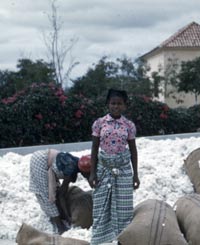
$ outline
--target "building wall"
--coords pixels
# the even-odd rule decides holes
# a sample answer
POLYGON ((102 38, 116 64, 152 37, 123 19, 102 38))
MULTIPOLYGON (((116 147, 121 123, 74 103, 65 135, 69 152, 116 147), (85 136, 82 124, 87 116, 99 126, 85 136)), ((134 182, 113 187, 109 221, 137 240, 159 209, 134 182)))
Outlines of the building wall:
MULTIPOLYGON (((146 74, 150 77, 151 77, 151 73, 155 71, 155 72, 159 72, 160 75, 163 75, 164 61, 165 60, 164 57, 164 52, 160 52, 156 54, 147 58, 146 60, 148 65, 150 66, 150 71, 146 74)), ((165 102, 164 94, 162 93, 160 93, 158 98, 155 99, 162 102, 165 102)), ((160 91, 161 89, 164 93, 164 89, 163 86, 160 86, 160 91)))
POLYGON ((160 52, 156 54, 157 55, 152 56, 147 59, 147 62, 151 69, 150 72, 151 74, 153 71, 157 71, 158 73, 160 67, 161 68, 163 69, 165 65, 164 64, 165 59, 164 56, 164 52, 160 52))
MULTIPOLYGON (((150 73, 154 71, 160 71, 160 75, 164 75, 164 71, 168 71, 167 70, 169 66, 169 62, 172 62, 180 64, 182 60, 183 61, 187 61, 192 60, 198 57, 200 57, 200 48, 198 49, 190 49, 192 50, 184 49, 176 49, 172 48, 174 49, 162 49, 158 52, 146 58, 147 62, 151 68, 150 73)), ((159 100, 163 102, 168 104, 169 107, 174 108, 180 106, 184 107, 188 107, 192 106, 196 103, 195 100, 195 95, 191 93, 180 93, 176 92, 176 88, 173 87, 168 85, 165 89, 163 84, 162 90, 166 90, 164 94, 160 95, 159 100), (169 93, 172 92, 173 90, 173 93, 169 93), (183 101, 182 103, 180 102, 183 101)), ((197 101, 198 104, 200 104, 200 96, 198 96, 197 101)))

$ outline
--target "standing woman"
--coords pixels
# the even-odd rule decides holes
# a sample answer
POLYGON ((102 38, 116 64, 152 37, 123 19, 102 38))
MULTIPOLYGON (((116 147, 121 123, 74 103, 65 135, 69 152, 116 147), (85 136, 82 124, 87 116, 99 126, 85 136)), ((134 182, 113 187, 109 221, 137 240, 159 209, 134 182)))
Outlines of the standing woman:
POLYGON ((139 188, 140 182, 138 177, 137 156, 137 150, 135 141, 136 129, 134 123, 126 118, 122 115, 126 108, 128 97, 126 91, 110 89, 107 94, 106 103, 110 112, 103 117, 97 119, 92 126, 92 142, 91 165, 91 169, 89 181, 91 187, 94 188, 93 195, 93 221, 91 245, 98 245, 105 242, 110 242, 116 239, 119 233, 131 222, 133 214, 133 189, 139 188))

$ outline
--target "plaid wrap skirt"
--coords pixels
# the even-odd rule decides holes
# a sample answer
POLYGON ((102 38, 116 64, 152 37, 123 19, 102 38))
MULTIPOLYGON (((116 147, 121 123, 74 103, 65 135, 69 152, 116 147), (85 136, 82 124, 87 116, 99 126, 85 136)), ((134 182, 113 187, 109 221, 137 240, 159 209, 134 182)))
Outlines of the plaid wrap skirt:
POLYGON ((97 173, 98 183, 97 187, 93 190, 93 221, 92 232, 91 245, 98 245, 105 242, 110 242, 116 239, 119 233, 131 222, 133 215, 133 173, 132 166, 130 163, 130 153, 128 150, 125 152, 120 154, 110 155, 100 152, 98 158, 97 173))
POLYGON ((56 204, 49 201, 48 182, 48 150, 41 150, 34 152, 31 158, 30 163, 30 172, 29 187, 29 191, 34 192, 39 203, 41 208, 45 213, 48 217, 55 217, 59 215, 59 213, 56 204))

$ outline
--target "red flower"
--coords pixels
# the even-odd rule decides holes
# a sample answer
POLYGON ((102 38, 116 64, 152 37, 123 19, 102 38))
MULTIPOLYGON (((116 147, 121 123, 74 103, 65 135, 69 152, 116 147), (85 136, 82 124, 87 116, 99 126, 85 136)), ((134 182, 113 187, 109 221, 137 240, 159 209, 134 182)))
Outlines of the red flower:
POLYGON ((55 123, 51 123, 53 124, 47 123, 44 125, 46 129, 53 129, 58 125, 55 123))
POLYGON ((167 112, 165 111, 169 111, 169 107, 166 105, 165 105, 162 107, 163 111, 167 112))
POLYGON ((168 117, 168 115, 167 115, 162 112, 160 115, 160 118, 163 119, 167 119, 168 117))
POLYGON ((55 93, 56 96, 60 96, 63 95, 63 91, 60 87, 60 89, 58 89, 55 93))
POLYGON ((41 113, 39 113, 35 115, 35 118, 39 119, 40 121, 43 117, 41 113))
POLYGON ((77 118, 81 118, 84 113, 80 110, 77 110, 75 114, 76 119, 77 118))
POLYGON ((147 102, 151 101, 151 98, 146 96, 142 96, 145 102, 147 102))
POLYGON ((61 95, 59 98, 59 99, 63 104, 67 98, 65 95, 61 95))
POLYGON ((13 97, 9 97, 9 98, 2 99, 2 103, 7 104, 9 104, 15 102, 16 98, 14 95, 13 97))
POLYGON ((48 123, 46 124, 45 125, 46 130, 47 129, 51 129, 51 125, 48 123))

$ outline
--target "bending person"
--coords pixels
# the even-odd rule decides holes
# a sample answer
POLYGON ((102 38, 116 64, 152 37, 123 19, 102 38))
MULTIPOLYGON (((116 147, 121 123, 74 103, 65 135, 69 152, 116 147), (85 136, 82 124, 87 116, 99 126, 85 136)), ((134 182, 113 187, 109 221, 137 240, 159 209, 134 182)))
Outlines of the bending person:
POLYGON ((70 215, 66 213, 63 221, 62 217, 61 210, 58 205, 59 202, 56 202, 56 196, 64 196, 67 191, 70 182, 75 182, 77 178, 77 175, 80 171, 84 177, 88 179, 89 173, 84 173, 84 168, 81 172, 81 165, 78 157, 76 157, 69 153, 65 152, 61 152, 54 149, 48 149, 46 150, 41 150, 34 152, 31 158, 30 165, 30 181, 29 190, 35 194, 41 208, 50 219, 51 223, 56 227, 59 234, 61 234, 66 231, 70 228, 70 215), (60 183, 59 179, 63 179, 62 184, 60 183))

